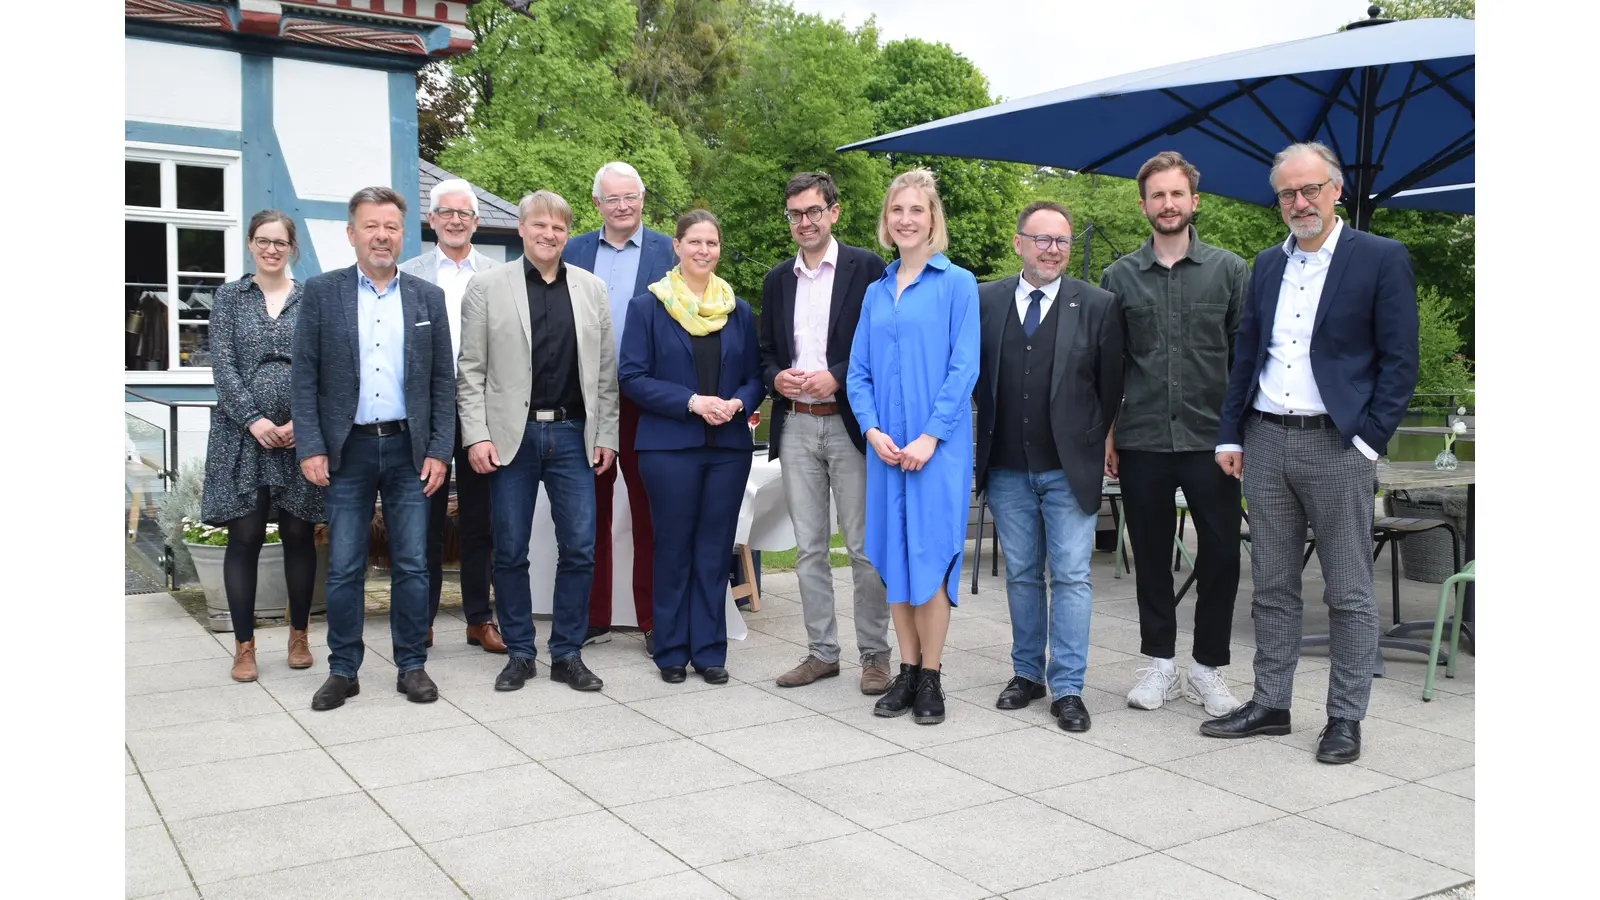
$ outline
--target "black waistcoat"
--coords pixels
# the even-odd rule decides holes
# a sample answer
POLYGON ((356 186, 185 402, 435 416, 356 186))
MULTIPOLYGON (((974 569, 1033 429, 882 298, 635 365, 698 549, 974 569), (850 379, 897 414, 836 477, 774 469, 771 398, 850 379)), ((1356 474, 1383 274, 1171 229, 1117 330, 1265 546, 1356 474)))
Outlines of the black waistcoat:
POLYGON ((1049 423, 1049 397, 1056 340, 1058 302, 1053 302, 1031 337, 1026 336, 1016 312, 1008 311, 1002 337, 998 372, 994 442, 990 460, 991 466, 1035 472, 1045 472, 1062 468, 1049 423))

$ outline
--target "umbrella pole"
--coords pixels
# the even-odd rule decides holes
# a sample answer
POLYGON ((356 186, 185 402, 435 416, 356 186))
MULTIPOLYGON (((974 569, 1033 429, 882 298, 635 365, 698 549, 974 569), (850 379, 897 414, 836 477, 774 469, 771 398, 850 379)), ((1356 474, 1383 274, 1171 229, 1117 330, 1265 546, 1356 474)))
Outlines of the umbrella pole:
POLYGON ((1082 279, 1087 282, 1089 278, 1091 256, 1092 242, 1094 230, 1094 225, 1092 222, 1087 225, 1083 236, 1084 242, 1082 253, 1082 279))

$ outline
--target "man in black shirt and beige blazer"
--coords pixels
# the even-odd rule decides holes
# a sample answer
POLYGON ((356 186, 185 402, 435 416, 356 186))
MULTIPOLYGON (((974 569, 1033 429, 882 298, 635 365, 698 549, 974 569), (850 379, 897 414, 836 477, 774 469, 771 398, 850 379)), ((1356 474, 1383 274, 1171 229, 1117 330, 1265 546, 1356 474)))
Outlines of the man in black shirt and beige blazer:
POLYGON ((581 660, 593 570, 596 509, 593 479, 613 465, 618 447, 619 399, 611 318, 604 281, 561 260, 571 226, 571 209, 560 195, 541 190, 524 198, 519 207, 519 230, 524 242, 524 258, 473 277, 463 298, 461 348, 456 375, 462 438, 473 470, 490 476, 495 594, 509 661, 495 682, 496 691, 518 690, 535 674, 535 643, 528 555, 538 488, 542 481, 549 497, 558 550, 549 646, 551 678, 583 691, 600 691, 603 682, 581 660))

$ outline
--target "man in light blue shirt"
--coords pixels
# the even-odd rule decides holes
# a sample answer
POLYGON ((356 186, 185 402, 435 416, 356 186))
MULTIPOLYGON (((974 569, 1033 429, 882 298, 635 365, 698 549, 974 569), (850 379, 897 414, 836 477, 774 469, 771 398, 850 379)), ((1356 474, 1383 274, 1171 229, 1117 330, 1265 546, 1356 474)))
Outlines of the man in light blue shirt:
MULTIPOLYGON (((596 173, 591 196, 603 219, 603 228, 571 238, 562 254, 564 262, 598 275, 606 284, 612 316, 614 341, 619 357, 628 302, 664 277, 675 261, 671 238, 642 225, 645 185, 636 169, 625 162, 609 162, 596 173)), ((620 468, 626 487, 633 542, 632 599, 638 628, 644 632, 646 655, 653 653, 653 539, 648 500, 633 447, 641 410, 630 398, 620 397, 620 447, 617 465, 596 476, 597 507, 594 575, 590 595, 590 619, 585 644, 610 641, 613 603, 613 568, 612 525, 617 473, 620 468)))
POLYGON ((403 377, 405 331, 403 324, 399 279, 391 277, 380 291, 369 277, 357 267, 357 284, 360 367, 359 391, 355 421, 361 425, 397 421, 406 417, 403 377))

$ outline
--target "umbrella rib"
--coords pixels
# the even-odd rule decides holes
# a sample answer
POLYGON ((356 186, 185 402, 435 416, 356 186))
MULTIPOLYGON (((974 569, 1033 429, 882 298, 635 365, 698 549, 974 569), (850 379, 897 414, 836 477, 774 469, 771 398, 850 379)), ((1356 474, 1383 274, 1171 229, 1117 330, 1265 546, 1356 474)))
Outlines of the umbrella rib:
POLYGON ((1458 76, 1475 68, 1475 63, 1470 63, 1444 77, 1437 75, 1425 64, 1420 62, 1415 64, 1415 68, 1432 81, 1432 83, 1465 108, 1471 114, 1475 116, 1474 103, 1466 97, 1450 83, 1458 76))
POLYGON ((1292 144, 1298 140, 1296 136, 1265 103, 1254 91, 1249 91, 1248 96, 1258 108, 1279 130, 1292 144))
MULTIPOLYGON (((1406 103, 1409 98, 1416 95, 1412 92, 1418 73, 1417 67, 1413 66, 1408 75, 1405 87, 1402 91, 1399 99, 1394 105, 1394 110, 1383 142, 1375 158, 1378 167, 1381 168, 1398 127, 1406 103)), ((1377 113, 1385 112, 1388 107, 1380 107, 1377 113)))
MULTIPOLYGON (((1163 124, 1094 161, 1075 170, 1080 171, 1093 171, 1132 150, 1166 134, 1175 134, 1208 118, 1211 111, 1236 99, 1245 91, 1240 90, 1227 95, 1203 107, 1196 108, 1179 98, 1179 102, 1190 107, 1193 111, 1178 120, 1163 124)), ((1248 86, 1247 90, 1253 90, 1269 83, 1279 76, 1269 76, 1256 81, 1248 86)), ((1170 90, 1163 89, 1163 93, 1174 96, 1170 90)))
POLYGON ((1244 146, 1220 134, 1216 133, 1202 124, 1197 124, 1192 127, 1196 132, 1211 138, 1248 157, 1255 159, 1260 162, 1270 165, 1274 156, 1251 142, 1252 146, 1244 146))
POLYGON ((1338 94, 1348 86, 1351 70, 1346 68, 1342 73, 1339 81, 1329 90, 1322 89, 1298 76, 1294 75, 1280 76, 1313 94, 1324 98, 1327 103, 1331 105, 1335 104, 1352 113, 1356 113, 1356 106, 1354 102, 1339 99, 1338 94))
MULTIPOLYGON (((1239 143, 1248 145, 1249 150, 1223 140, 1235 149, 1250 155, 1256 155, 1264 160, 1271 160, 1272 153, 1255 141, 1206 111, 1202 110, 1172 91, 1164 89, 1163 93, 1176 102, 1189 108, 1201 116, 1190 126, 1218 140, 1223 139, 1204 130, 1203 123, 1208 120, 1231 136, 1239 143)), ((1241 95, 1249 97, 1259 105, 1260 101, 1255 96, 1253 88, 1240 83, 1241 95)), ((1284 129, 1285 133, 1293 140, 1293 134, 1284 129)))
POLYGON ((1372 198, 1373 205, 1383 204, 1395 195, 1428 177, 1472 155, 1475 151, 1475 129, 1453 141, 1450 146, 1457 149, 1443 151, 1394 182, 1389 187, 1372 198))
MULTIPOLYGON (((1298 79, 1291 79, 1324 97, 1324 103, 1317 115, 1312 121, 1312 126, 1303 140, 1308 141, 1314 140, 1318 132, 1327 124, 1329 116, 1334 106, 1338 103, 1337 95, 1350 80, 1353 70, 1347 69, 1341 73, 1339 82, 1335 84, 1331 94, 1320 91, 1298 79)), ((1336 155, 1343 159, 1343 154, 1332 128, 1328 127, 1328 138, 1336 155)))

